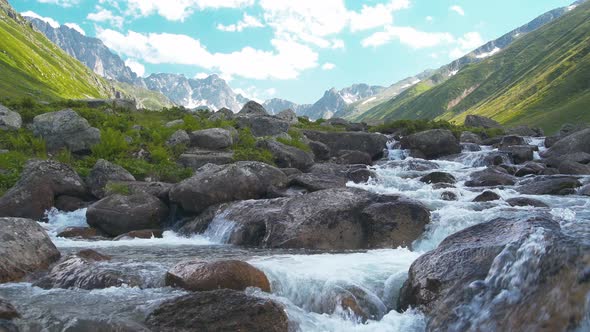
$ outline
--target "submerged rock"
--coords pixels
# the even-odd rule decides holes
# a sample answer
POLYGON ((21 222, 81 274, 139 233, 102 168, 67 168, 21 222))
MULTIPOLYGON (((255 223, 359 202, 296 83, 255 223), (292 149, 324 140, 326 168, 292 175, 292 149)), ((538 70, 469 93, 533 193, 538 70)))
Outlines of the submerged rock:
MULTIPOLYGON (((0 320, 10 320, 21 317, 17 311, 13 305, 6 300, 2 298, 0 298, 0 320)), ((0 324, 0 328, 2 327, 0 324)))
POLYGON ((522 197, 518 197, 516 198, 512 198, 505 201, 511 206, 528 206, 541 208, 545 208, 549 207, 548 205, 541 201, 529 198, 522 197))
POLYGON ((169 300, 161 304, 149 314, 146 321, 148 326, 154 330, 163 332, 192 331, 208 331, 273 332, 289 332, 289 321, 284 309, 281 305, 271 300, 248 295, 238 291, 224 289, 205 292, 198 292, 169 300))
POLYGON ((253 266, 245 262, 234 260, 212 261, 211 262, 201 261, 189 261, 180 263, 171 268, 166 275, 166 286, 178 287, 192 291, 208 291, 220 289, 244 290, 249 287, 256 287, 266 292, 270 292, 270 284, 265 274, 253 266))
POLYGON ((0 283, 19 281, 28 274, 46 269, 54 262, 60 258, 60 253, 51 240, 43 228, 36 222, 30 219, 12 218, 0 218, 0 283))
POLYGON ((476 197, 473 201, 474 202, 488 202, 500 200, 501 198, 499 195, 491 191, 484 191, 484 192, 476 197))
POLYGON ((408 149, 413 151, 414 156, 416 150, 427 159, 434 159, 445 156, 461 153, 461 146, 456 138, 450 130, 435 129, 418 133, 402 138, 401 143, 402 149, 408 149))
POLYGON ((421 178, 420 181, 429 184, 445 183, 452 184, 456 183, 456 178, 452 175, 448 173, 442 172, 433 172, 421 178))

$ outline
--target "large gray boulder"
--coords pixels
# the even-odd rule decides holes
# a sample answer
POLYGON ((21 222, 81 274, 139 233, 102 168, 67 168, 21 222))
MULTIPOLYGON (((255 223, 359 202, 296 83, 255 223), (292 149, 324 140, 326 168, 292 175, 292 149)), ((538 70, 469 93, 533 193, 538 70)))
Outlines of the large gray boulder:
POLYGON ((257 137, 278 136, 287 133, 290 127, 289 122, 278 118, 266 115, 265 116, 252 115, 240 116, 236 117, 238 128, 249 128, 253 136, 257 137))
POLYGON ((84 182, 79 176, 70 166, 51 160, 30 160, 27 163, 18 182, 7 192, 0 199, 0 216, 11 217, 20 217, 38 220, 43 217, 45 212, 53 207, 57 196, 65 195, 77 197, 83 197, 87 195, 87 191, 84 182))
POLYGON ((289 124, 294 125, 298 124, 299 122, 297 115, 294 111, 290 109, 286 109, 276 114, 276 117, 285 121, 289 122, 289 124))
POLYGON ((559 224, 549 215, 542 214, 527 218, 499 219, 474 226, 447 237, 436 249, 418 258, 411 266, 408 279, 402 289, 400 296, 400 309, 411 307, 420 309, 428 315, 428 331, 565 331, 576 328, 585 317, 586 300, 590 290, 590 284, 587 280, 590 251, 588 244, 565 235, 561 232, 559 224))
POLYGON ((289 146, 271 139, 267 139, 258 142, 255 147, 269 150, 273 156, 274 161, 277 166, 281 168, 295 168, 306 172, 314 163, 313 156, 309 153, 293 146, 289 146))
POLYGON ((172 134, 168 139, 165 144, 170 147, 174 147, 179 145, 183 145, 188 146, 190 143, 191 139, 188 133, 184 130, 178 130, 172 134))
POLYGON ((509 155, 515 164, 522 164, 528 161, 532 161, 534 158, 534 153, 538 148, 533 146, 527 145, 511 145, 513 146, 504 147, 499 150, 501 153, 505 153, 509 155))
POLYGON ((238 162, 236 163, 222 166, 209 164, 203 167, 192 177, 181 182, 172 188, 170 192, 170 201, 176 203, 186 211, 198 214, 211 205, 239 200, 263 198, 275 188, 282 188, 286 186, 288 181, 286 176, 280 169, 261 162, 238 162))
POLYGON ((542 157, 547 158, 551 158, 558 157, 571 154, 582 153, 590 153, 590 128, 578 131, 561 139, 550 147, 549 149, 542 154, 542 157))
POLYGON ((350 151, 352 150, 364 152, 370 155, 373 160, 381 158, 383 155, 388 139, 385 135, 373 133, 357 132, 324 132, 318 131, 306 130, 302 132, 309 140, 324 143, 330 150, 330 156, 337 157, 344 151, 350 151))
POLYGON ((344 165, 329 163, 322 164, 315 164, 310 168, 308 173, 299 174, 292 178, 290 182, 290 185, 304 188, 311 192, 328 189, 346 187, 347 182, 362 183, 367 182, 370 177, 374 176, 374 173, 369 170, 366 165, 344 165))
POLYGON ((412 150, 412 154, 418 156, 423 156, 427 159, 434 159, 449 155, 461 153, 462 150, 458 140, 450 130, 436 129, 434 130, 430 130, 403 137, 401 141, 401 145, 402 149, 407 149, 412 150))
POLYGON ((276 248, 299 248, 332 250, 347 249, 394 248, 400 246, 408 246, 424 232, 426 226, 430 221, 430 212, 420 203, 406 198, 394 196, 382 196, 358 189, 340 188, 316 192, 310 194, 269 200, 252 200, 238 202, 213 208, 182 228, 184 233, 201 232, 212 222, 220 222, 216 218, 222 217, 224 221, 235 225, 228 237, 229 244, 276 248))
POLYGON ((508 174, 499 167, 489 167, 486 169, 481 171, 475 172, 470 175, 470 179, 465 183, 466 186, 471 187, 503 186, 515 185, 516 179, 513 175, 508 174))
POLYGON ((532 179, 524 180, 517 189, 521 194, 532 195, 567 195, 574 194, 576 189, 582 185, 580 181, 576 177, 568 176, 546 176, 542 177, 536 177, 532 179))
POLYGON ((178 163, 183 166, 195 170, 195 171, 208 164, 223 165, 229 164, 234 162, 234 153, 231 151, 215 151, 195 149, 190 149, 178 157, 178 163))
POLYGON ((43 114, 36 116, 33 120, 33 132, 35 136, 43 138, 49 151, 57 151, 65 148, 74 153, 88 153, 94 145, 100 143, 100 133, 99 129, 91 127, 88 121, 69 108, 61 111, 43 114))
POLYGON ((0 104, 0 130, 19 130, 22 126, 22 119, 19 113, 12 111, 6 107, 0 104))
POLYGON ((269 115, 263 106, 258 103, 254 101, 248 101, 238 113, 238 115, 243 116, 265 116, 269 115))
POLYGON ((289 332, 289 321, 285 309, 279 304, 271 300, 256 297, 234 290, 223 289, 206 292, 197 292, 169 300, 161 304, 149 314, 146 321, 148 327, 155 331, 167 332, 190 331, 208 331, 273 332, 289 332))
POLYGON ((473 127, 490 129, 491 128, 502 128, 502 126, 497 122, 496 121, 489 118, 483 116, 473 115, 467 115, 464 124, 467 127, 473 127))
POLYGON ((213 128, 191 132, 189 135, 190 139, 190 145, 201 149, 216 150, 221 150, 229 148, 233 145, 233 137, 232 133, 228 130, 220 128, 213 128))
POLYGON ((46 269, 53 263, 60 258, 60 253, 51 240, 43 228, 36 222, 30 219, 12 218, 0 218, 0 283, 19 281, 28 274, 46 269))
POLYGON ((118 194, 109 196, 89 206, 86 213, 87 221, 90 226, 98 229, 109 235, 115 237, 133 231, 149 229, 157 229, 161 228, 168 215, 168 208, 161 200, 147 193, 138 193, 127 196, 118 194))
POLYGON ((99 159, 92 168, 86 180, 86 181, 91 192, 96 198, 103 198, 105 195, 105 187, 109 181, 134 181, 136 180, 134 176, 121 166, 117 165, 103 159, 99 159))

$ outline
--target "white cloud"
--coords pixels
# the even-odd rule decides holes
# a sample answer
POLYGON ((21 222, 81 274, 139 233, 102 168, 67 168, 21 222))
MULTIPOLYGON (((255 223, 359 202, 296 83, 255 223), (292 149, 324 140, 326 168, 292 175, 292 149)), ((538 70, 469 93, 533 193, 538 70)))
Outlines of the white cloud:
POLYGON ((139 76, 142 77, 145 75, 145 66, 137 61, 133 59, 128 59, 125 61, 125 65, 128 67, 139 76))
POLYGON ((228 25, 218 24, 217 29, 222 31, 231 32, 240 32, 247 28, 261 28, 265 26, 260 20, 255 17, 251 16, 246 13, 244 13, 242 20, 235 24, 228 25))
POLYGON ((334 39, 333 41, 332 39, 332 44, 331 48, 334 49, 343 49, 345 48, 345 44, 343 40, 339 39, 334 39))
POLYGON ((332 63, 325 63, 322 65, 322 69, 327 71, 335 69, 336 65, 332 63))
POLYGON ((122 27, 124 20, 124 18, 120 16, 115 15, 112 11, 105 9, 101 8, 95 13, 91 13, 87 15, 87 19, 97 22, 107 22, 116 27, 122 27))
POLYGON ((166 63, 198 66, 208 70, 220 72, 221 77, 226 78, 237 76, 253 79, 296 79, 302 71, 317 67, 318 54, 309 47, 293 40, 272 39, 274 51, 263 51, 249 47, 230 53, 212 53, 196 39, 186 35, 159 33, 142 34, 130 30, 126 35, 113 30, 99 30, 97 35, 107 46, 115 51, 128 57, 139 59, 147 63, 156 64, 166 63), (182 52, 178 51, 178 46, 182 44, 182 52))
POLYGON ((428 16, 425 18, 427 22, 433 22, 434 20, 435 19, 431 16, 428 16))
POLYGON ((52 27, 55 28, 59 28, 60 26, 59 22, 49 17, 43 17, 36 13, 32 11, 27 11, 20 14, 25 17, 35 18, 43 21, 47 23, 52 27))
POLYGON ((78 4, 79 2, 79 0, 36 0, 41 3, 53 4, 58 5, 64 7, 70 7, 78 4))
POLYGON ((237 8, 254 5, 254 0, 126 0, 128 5, 129 11, 139 16, 148 16, 153 14, 157 14, 171 21, 183 21, 188 17, 196 10, 200 10, 222 8, 237 8))
POLYGON ((456 59, 472 51, 485 43, 481 35, 477 32, 468 32, 462 37, 457 40, 457 46, 450 51, 449 54, 450 58, 456 59))
POLYGON ((86 34, 86 33, 78 24, 74 23, 65 23, 64 25, 67 27, 71 28, 71 29, 75 30, 81 34, 85 36, 86 34))
POLYGON ((201 73, 197 73, 194 77, 196 79, 205 79, 209 77, 210 75, 206 73, 202 72, 201 73))
POLYGON ((443 44, 451 44, 456 40, 450 33, 442 32, 428 32, 420 31, 412 27, 403 27, 389 26, 383 31, 377 32, 362 40, 361 45, 364 47, 377 47, 388 43, 393 40, 398 40, 403 44, 410 46, 413 48, 425 48, 437 46, 443 44))
POLYGON ((449 10, 455 12, 460 15, 463 16, 465 16, 465 12, 463 8, 461 6, 457 5, 454 5, 450 7, 449 10))
POLYGON ((360 12, 350 12, 350 26, 352 32, 366 30, 383 26, 393 23, 393 12, 403 9, 409 8, 410 4, 409 0, 393 0, 385 4, 379 4, 372 6, 363 5, 363 6, 360 12))

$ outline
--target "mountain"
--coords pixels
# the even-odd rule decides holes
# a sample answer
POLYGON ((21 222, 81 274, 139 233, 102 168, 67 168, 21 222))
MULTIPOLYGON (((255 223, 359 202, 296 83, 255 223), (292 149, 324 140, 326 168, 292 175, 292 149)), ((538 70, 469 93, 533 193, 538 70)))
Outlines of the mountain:
POLYGON ((37 31, 9 5, 6 0, 0 0, 0 97, 18 97, 29 96, 37 98, 53 99, 66 98, 72 99, 87 98, 106 98, 114 96, 115 92, 112 86, 105 80, 93 72, 77 60, 73 58, 49 40, 41 33, 37 31))
POLYGON ((313 105, 307 104, 300 105, 290 101, 282 99, 276 98, 268 100, 263 103, 264 108, 271 114, 276 114, 284 110, 289 109, 295 111, 298 115, 303 113, 313 105))
POLYGON ((377 105, 373 105, 372 109, 353 112, 348 118, 356 120, 361 120, 371 122, 379 122, 398 119, 409 118, 420 118, 426 116, 422 104, 420 108, 411 105, 414 99, 420 99, 422 94, 432 88, 444 83, 455 76, 464 68, 473 64, 480 63, 497 54, 517 41, 522 39, 527 35, 552 22, 561 17, 580 4, 585 1, 579 1, 570 6, 556 9, 546 13, 536 18, 530 22, 504 35, 497 39, 487 43, 466 55, 432 72, 428 76, 416 81, 416 86, 415 84, 393 98, 377 105))
POLYGON ((153 74, 145 78, 139 78, 135 83, 150 90, 159 91, 168 97, 173 102, 188 108, 207 107, 216 110, 225 107, 238 112, 249 99, 235 93, 227 83, 217 75, 212 75, 203 79, 188 79, 184 75, 176 74, 158 73, 160 74, 153 74))
MULTIPOLYGON (((386 104, 382 118, 386 120, 423 118, 432 119, 442 119, 462 122, 467 114, 476 114, 490 117, 504 124, 515 125, 525 124, 540 127, 549 132, 555 131, 565 122, 590 121, 590 113, 590 2, 579 2, 562 10, 566 12, 559 18, 530 33, 519 37, 510 46, 478 63, 466 66, 443 83, 432 87, 424 86, 419 93, 412 95, 401 95, 386 104)), ((382 106, 378 106, 366 114, 372 115, 382 106)))
POLYGON ((136 103, 136 107, 140 109, 156 110, 160 110, 164 108, 170 108, 177 105, 172 102, 164 95, 160 92, 147 89, 140 86, 122 82, 112 81, 113 84, 120 93, 122 98, 133 99, 136 103))

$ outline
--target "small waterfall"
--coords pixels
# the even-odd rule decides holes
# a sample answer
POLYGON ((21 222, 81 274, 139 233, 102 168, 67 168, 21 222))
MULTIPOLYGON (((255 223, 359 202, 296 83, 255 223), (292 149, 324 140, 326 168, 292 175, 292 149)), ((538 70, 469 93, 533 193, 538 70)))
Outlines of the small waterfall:
POLYGON ((60 211, 56 208, 52 208, 45 213, 46 217, 47 223, 42 223, 42 226, 51 234, 57 234, 62 231, 69 227, 89 227, 86 220, 86 208, 81 209, 71 212, 66 212, 60 211))
POLYGON ((390 160, 405 160, 409 155, 409 151, 407 150, 402 150, 400 147, 400 142, 399 142, 392 138, 391 140, 387 142, 388 158, 390 160))
POLYGON ((205 231, 202 235, 211 241, 215 243, 225 244, 229 242, 230 238, 237 226, 235 222, 227 219, 227 213, 220 213, 222 214, 216 215, 205 231))

